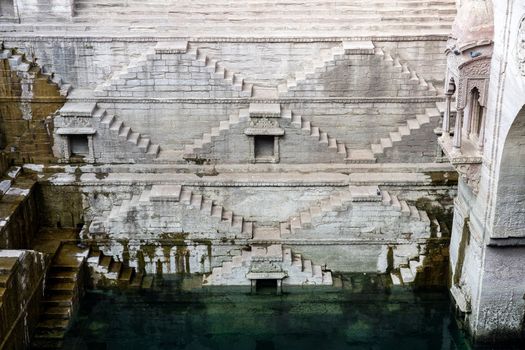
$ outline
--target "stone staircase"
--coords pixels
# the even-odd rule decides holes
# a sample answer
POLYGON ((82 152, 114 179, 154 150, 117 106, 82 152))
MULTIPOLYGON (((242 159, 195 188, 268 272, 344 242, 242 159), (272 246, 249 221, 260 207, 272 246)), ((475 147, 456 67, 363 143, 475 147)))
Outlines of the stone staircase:
POLYGON ((111 139, 117 140, 124 148, 117 150, 121 154, 124 150, 128 150, 133 154, 141 155, 146 159, 151 160, 157 158, 160 151, 160 145, 152 143, 149 137, 145 137, 140 133, 133 130, 115 115, 109 113, 104 109, 99 107, 97 103, 73 102, 67 102, 60 111, 60 116, 64 118, 73 117, 87 117, 91 119, 98 132, 98 137, 103 137, 107 136, 111 139))
POLYGON ((347 211, 352 202, 377 202, 381 201, 383 206, 391 206, 395 211, 400 212, 402 217, 410 217, 410 219, 424 222, 425 224, 430 225, 430 220, 427 214, 424 210, 418 210, 414 205, 409 205, 406 201, 398 199, 396 195, 392 195, 387 191, 381 190, 376 186, 349 186, 348 190, 344 191, 339 191, 321 200, 317 203, 302 211, 297 215, 290 217, 289 220, 280 223, 280 232, 281 236, 287 236, 297 234, 306 229, 311 229, 320 222, 322 218, 326 213, 341 212, 347 211))
POLYGON ((99 119, 102 126, 116 137, 123 141, 126 141, 136 146, 149 158, 156 159, 160 151, 160 146, 151 142, 150 138, 142 136, 140 133, 134 131, 115 115, 107 113, 106 109, 96 108, 93 114, 95 118, 99 119))
POLYGON ((61 348, 62 344, 62 340, 71 323, 72 318, 78 308, 79 300, 83 292, 84 275, 83 270, 83 265, 89 252, 88 248, 80 248, 72 243, 62 244, 55 256, 47 274, 45 286, 44 297, 41 303, 42 307, 42 313, 33 338, 32 347, 37 349, 44 348, 61 348))
POLYGON ((357 31, 361 30, 390 32, 394 31, 409 30, 417 32, 449 30, 456 12, 455 2, 450 0, 421 1, 407 0, 391 2, 387 0, 328 2, 320 0, 298 1, 300 0, 282 1, 267 0, 263 1, 250 0, 242 2, 198 0, 194 1, 177 1, 173 0, 152 2, 146 5, 142 2, 131 0, 118 2, 105 0, 76 0, 75 5, 76 16, 72 20, 77 23, 97 23, 104 26, 108 22, 118 24, 132 23, 162 26, 169 30, 169 21, 175 22, 182 28, 188 28, 194 31, 216 33, 257 33, 263 30, 270 32, 279 30, 295 32, 309 30, 327 34, 341 29, 357 31))
MULTIPOLYGON (((141 194, 133 195, 131 199, 124 200, 118 205, 114 205, 106 219, 101 218, 97 218, 92 221, 89 230, 90 234, 102 233, 106 232, 111 233, 118 233, 125 232, 126 228, 126 219, 128 214, 138 209, 142 205, 141 211, 149 211, 143 206, 150 206, 163 204, 167 206, 171 203, 177 203, 183 206, 184 210, 190 210, 197 214, 202 218, 203 224, 208 221, 214 224, 217 230, 224 232, 251 238, 253 233, 253 222, 247 221, 241 216, 237 215, 217 204, 212 200, 195 193, 191 190, 180 185, 154 185, 149 189, 143 190, 141 194)), ((191 229, 182 227, 182 231, 191 232, 191 229)), ((153 208, 151 212, 156 212, 153 208)))
POLYGON ((236 113, 231 114, 228 121, 221 121, 219 126, 212 128, 210 132, 204 134, 202 138, 196 140, 190 145, 185 146, 184 158, 188 160, 194 160, 199 159, 199 155, 203 150, 211 145, 217 139, 223 140, 227 137, 233 127, 237 127, 240 123, 247 122, 253 117, 269 114, 273 117, 279 117, 293 128, 300 130, 302 134, 309 137, 312 141, 317 142, 320 148, 337 154, 340 161, 344 162, 346 158, 347 154, 346 146, 335 138, 329 135, 318 127, 312 125, 309 121, 305 120, 299 115, 287 109, 283 109, 279 104, 251 103, 248 108, 242 108, 236 113))
POLYGON ((403 76, 411 78, 410 80, 418 85, 418 90, 424 91, 428 91, 430 95, 437 95, 437 91, 433 84, 427 81, 422 77, 416 73, 416 71, 410 68, 407 63, 403 63, 399 56, 394 56, 384 49, 378 47, 375 49, 374 54, 383 57, 384 62, 391 64, 397 71, 401 72, 403 76))
POLYGON ((55 84, 59 87, 60 94, 63 96, 67 96, 72 88, 71 84, 65 83, 61 77, 57 74, 51 72, 47 72, 42 68, 37 65, 33 62, 27 59, 26 55, 23 53, 18 53, 15 49, 3 48, 3 44, 0 53, 0 59, 6 59, 12 71, 17 72, 23 73, 27 73, 31 71, 36 78, 39 74, 46 77, 48 82, 55 84))
POLYGON ((125 80, 129 76, 136 76, 136 72, 137 73, 143 72, 141 68, 146 64, 148 60, 154 56, 155 52, 154 48, 149 47, 151 48, 147 48, 139 55, 130 59, 129 63, 120 70, 112 73, 108 79, 94 89, 94 95, 97 97, 104 97, 111 96, 111 91, 109 90, 111 86, 120 80, 125 80))
POLYGON ((211 144, 217 139, 226 137, 226 136, 232 127, 242 122, 248 122, 250 115, 248 108, 243 108, 233 113, 229 116, 229 120, 225 121, 221 121, 218 126, 211 128, 210 132, 204 133, 202 138, 194 140, 192 144, 186 146, 183 156, 184 158, 189 160, 193 159, 194 160, 199 158, 199 153, 202 149, 211 144))
POLYGON ((398 268, 393 270, 390 275, 393 285, 411 285, 416 279, 417 275, 424 263, 426 256, 421 254, 417 259, 410 259, 407 263, 402 265, 398 268))
POLYGON ((232 85, 233 89, 240 92, 240 97, 252 97, 254 88, 253 84, 245 82, 243 77, 238 73, 233 72, 231 69, 225 68, 223 63, 221 61, 214 59, 207 55, 195 45, 189 44, 188 55, 195 57, 196 60, 204 63, 208 71, 216 78, 223 79, 227 82, 232 85))
POLYGON ((321 53, 320 58, 305 62, 303 69, 295 73, 293 77, 288 79, 286 83, 278 85, 278 92, 281 97, 336 97, 336 92, 319 83, 326 79, 325 75, 335 69, 350 66, 365 64, 370 65, 370 69, 381 69, 386 73, 385 79, 399 80, 400 88, 395 97, 422 96, 434 96, 438 93, 433 84, 428 82, 409 67, 407 63, 402 63, 399 57, 394 57, 389 53, 378 47, 371 41, 361 40, 363 41, 345 41, 326 52, 321 53), (407 95, 406 89, 410 88, 407 95), (369 57, 377 59, 373 60, 369 57))
MULTIPOLYGON (((95 97, 127 97, 131 96, 146 97, 144 94, 153 93, 157 96, 163 93, 169 94, 180 93, 176 91, 171 92, 168 88, 178 86, 173 82, 168 81, 173 78, 167 78, 168 74, 176 75, 177 70, 169 70, 169 66, 177 67, 180 61, 186 60, 190 62, 196 62, 190 67, 199 69, 195 78, 193 76, 194 72, 184 73, 192 76, 191 81, 196 82, 202 79, 208 86, 213 80, 217 80, 235 92, 235 97, 251 97, 253 92, 253 85, 245 82, 243 77, 229 69, 225 68, 223 63, 207 55, 195 45, 190 45, 189 41, 175 41, 171 42, 159 42, 152 48, 148 49, 142 54, 129 62, 129 64, 119 71, 112 74, 110 78, 95 88, 95 97), (145 80, 139 76, 149 74, 148 80, 155 81, 155 86, 143 86, 144 91, 137 91, 137 87, 145 84, 145 80), (162 62, 165 69, 170 72, 163 77, 156 78, 154 74, 162 74, 166 71, 158 71, 157 61, 162 62), (204 71, 210 76, 206 79, 202 78, 204 71)), ((180 97, 196 98, 200 96, 201 91, 195 91, 184 92, 180 97)), ((185 80, 179 77, 180 81, 185 80)))
POLYGON ((346 145, 342 142, 338 141, 335 137, 330 136, 329 134, 318 127, 317 126, 313 126, 311 122, 304 119, 302 116, 292 112, 286 112, 282 114, 282 118, 289 119, 291 126, 301 130, 302 133, 311 137, 312 141, 318 142, 321 147, 325 147, 327 151, 338 153, 337 154, 341 162, 345 162, 347 155, 347 150, 346 145))
POLYGON ((409 217, 415 220, 421 221, 429 225, 431 221, 426 211, 417 209, 414 205, 410 205, 405 201, 400 199, 395 195, 391 194, 385 190, 381 191, 382 204, 385 206, 391 206, 403 216, 409 217))
POLYGON ((134 267, 125 266, 122 262, 115 261, 113 257, 104 255, 104 253, 99 250, 95 250, 91 249, 87 257, 86 261, 91 273, 95 286, 99 287, 102 286, 117 286, 121 288, 127 288, 125 287, 135 288, 150 289, 153 283, 154 277, 149 275, 147 276, 142 272, 137 272, 134 267))
POLYGON ((290 248, 286 248, 279 244, 270 242, 280 235, 277 228, 255 228, 254 241, 247 250, 242 250, 240 255, 234 256, 231 261, 224 261, 221 266, 213 268, 211 273, 203 276, 203 286, 246 286, 251 284, 251 280, 264 279, 281 279, 284 286, 332 286, 333 282, 331 271, 323 271, 322 266, 313 264, 311 260, 304 259, 301 254, 293 254, 290 248))
POLYGON ((420 114, 416 115, 416 118, 408 119, 404 125, 398 127, 397 131, 390 132, 388 137, 381 138, 378 143, 371 144, 369 149, 349 150, 348 162, 353 163, 372 163, 376 162, 378 157, 385 156, 385 152, 387 149, 395 147, 397 144, 407 140, 412 136, 413 132, 417 132, 421 127, 427 125, 435 118, 442 117, 437 108, 427 108, 424 114, 420 114))
POLYGON ((279 85, 278 90, 279 95, 283 95, 286 96, 290 89, 296 87, 300 81, 305 81, 312 74, 319 72, 327 66, 332 63, 334 63, 335 59, 341 59, 346 52, 348 52, 344 49, 345 43, 344 41, 342 46, 336 46, 332 48, 327 52, 322 54, 320 58, 305 63, 303 70, 296 72, 293 77, 287 79, 287 82, 279 85))
POLYGON ((348 190, 344 191, 339 191, 326 198, 322 199, 317 203, 307 209, 302 211, 297 215, 290 217, 289 220, 280 223, 280 232, 282 236, 299 233, 303 229, 311 229, 326 212, 342 212, 347 210, 349 205, 352 202, 371 201, 379 201, 380 199, 379 190, 377 186, 349 186, 348 190))

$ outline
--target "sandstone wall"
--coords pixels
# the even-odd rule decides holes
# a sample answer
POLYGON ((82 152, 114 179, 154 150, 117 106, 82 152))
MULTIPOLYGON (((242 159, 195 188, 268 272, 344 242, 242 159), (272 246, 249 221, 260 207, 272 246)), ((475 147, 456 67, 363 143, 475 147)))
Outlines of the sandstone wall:
POLYGON ((37 324, 40 313, 40 302, 43 296, 43 290, 46 262, 43 254, 35 251, 10 250, 0 251, 0 260, 1 268, 0 273, 6 277, 6 282, 5 289, 0 306, 0 347, 4 349, 24 349, 29 347, 32 334, 37 324))

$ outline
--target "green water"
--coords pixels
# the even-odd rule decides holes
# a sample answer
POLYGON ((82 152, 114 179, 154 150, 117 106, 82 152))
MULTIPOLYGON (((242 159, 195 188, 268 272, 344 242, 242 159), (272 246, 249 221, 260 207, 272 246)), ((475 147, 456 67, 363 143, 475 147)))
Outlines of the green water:
POLYGON ((303 350, 354 349, 470 349, 462 335, 456 327, 450 312, 450 302, 445 292, 415 293, 400 289, 391 290, 379 281, 363 276, 345 276, 344 288, 334 292, 295 291, 280 296, 269 294, 251 295, 243 292, 226 290, 202 291, 188 291, 180 280, 163 281, 158 287, 148 291, 88 291, 72 329, 66 337, 63 349, 241 349, 246 350, 299 349, 303 350))

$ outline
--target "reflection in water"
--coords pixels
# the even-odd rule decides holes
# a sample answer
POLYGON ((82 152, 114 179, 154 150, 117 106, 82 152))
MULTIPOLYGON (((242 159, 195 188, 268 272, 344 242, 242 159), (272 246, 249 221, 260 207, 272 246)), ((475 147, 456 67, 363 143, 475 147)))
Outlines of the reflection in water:
POLYGON ((295 291, 280 296, 268 294, 252 295, 241 292, 222 289, 189 291, 184 286, 189 280, 176 279, 162 282, 162 286, 148 291, 88 291, 72 330, 67 335, 63 349, 241 349, 246 350, 299 349, 303 350, 354 349, 469 349, 461 334, 456 330, 450 311, 450 305, 446 292, 416 293, 401 289, 388 290, 379 278, 371 278, 360 275, 346 275, 344 279, 344 289, 335 291, 295 291))

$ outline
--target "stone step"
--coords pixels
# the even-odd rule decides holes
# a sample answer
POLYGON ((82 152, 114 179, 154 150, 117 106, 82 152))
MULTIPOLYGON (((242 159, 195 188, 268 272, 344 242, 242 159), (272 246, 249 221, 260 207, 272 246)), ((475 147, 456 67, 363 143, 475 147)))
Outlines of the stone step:
POLYGON ((311 260, 303 260, 303 272, 304 272, 309 275, 313 275, 313 268, 311 260))
POLYGON ((153 185, 149 195, 150 201, 157 202, 168 202, 179 201, 181 194, 182 190, 182 186, 178 185, 153 185))
POLYGON ((279 104, 254 103, 249 104, 249 116, 252 117, 280 117, 281 115, 281 108, 279 104))
POLYGON ((411 283, 415 280, 415 276, 412 273, 409 267, 401 267, 400 270, 401 279, 404 284, 411 283))
POLYGON ((182 204, 186 205, 190 205, 192 197, 192 191, 183 188, 180 194, 180 196, 179 200, 182 204))
POLYGON ((48 306, 44 311, 43 316, 47 319, 61 319, 66 320, 70 319, 71 315, 71 311, 70 307, 64 306, 48 306))

